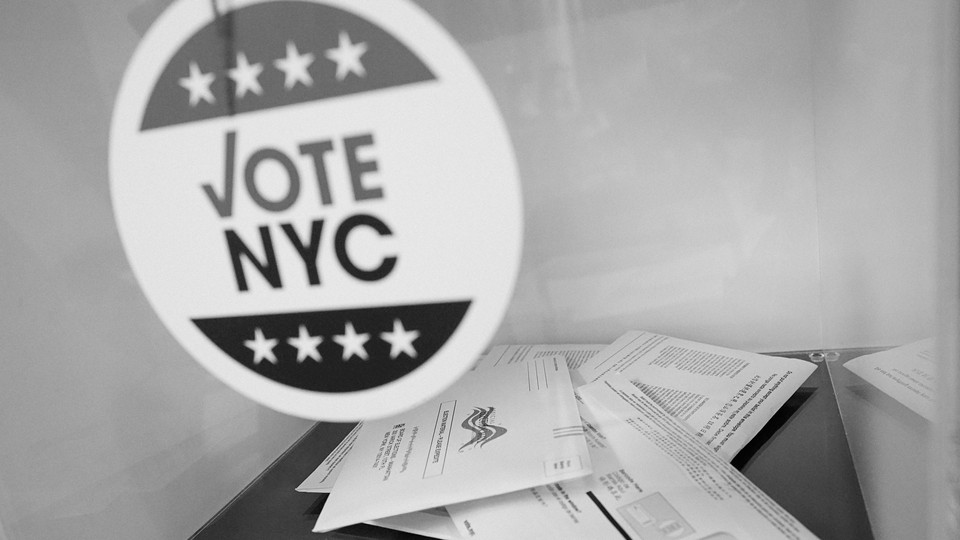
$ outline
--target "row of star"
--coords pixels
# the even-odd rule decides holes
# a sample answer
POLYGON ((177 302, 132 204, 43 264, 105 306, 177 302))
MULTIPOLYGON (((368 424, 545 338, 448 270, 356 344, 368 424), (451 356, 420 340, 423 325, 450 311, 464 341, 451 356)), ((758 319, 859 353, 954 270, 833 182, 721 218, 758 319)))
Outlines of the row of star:
MULTIPOLYGON (((360 59, 367 50, 366 42, 353 43, 347 32, 341 31, 338 37, 338 47, 325 50, 325 57, 336 63, 336 80, 342 82, 351 72, 361 78, 366 76, 366 71, 360 59)), ((311 53, 301 53, 293 41, 287 41, 286 46, 286 57, 274 60, 273 64, 277 69, 283 72, 285 77, 284 86, 286 90, 292 90, 298 83, 308 87, 312 86, 314 81, 308 69, 315 60, 315 55, 311 53)), ((251 64, 244 52, 239 52, 236 57, 236 67, 227 70, 227 75, 234 81, 236 97, 243 98, 248 92, 258 95, 263 95, 263 89, 258 79, 264 69, 261 63, 251 64)), ((195 107, 202 101, 215 105, 216 99, 210 88, 217 76, 212 72, 203 73, 196 61, 191 61, 189 65, 189 77, 179 78, 179 85, 189 92, 189 102, 191 107, 195 107)))
MULTIPOLYGON (((394 319, 392 332, 381 332, 378 337, 391 345, 390 357, 395 360, 402 352, 413 359, 418 355, 413 343, 421 333, 415 330, 406 330, 399 319, 394 319)), ((355 356, 366 361, 369 357, 365 345, 370 339, 370 333, 358 333, 350 321, 345 324, 344 334, 333 335, 333 340, 343 348, 342 360, 346 361, 355 356)), ((299 364, 309 358, 319 363, 323 359, 317 349, 324 340, 322 336, 312 336, 304 325, 300 324, 298 331, 298 337, 288 338, 286 342, 297 349, 297 360, 299 364)), ((279 343, 278 339, 268 339, 260 327, 256 327, 253 340, 244 340, 244 345, 254 352, 253 363, 258 366, 264 359, 275 365, 277 360, 273 350, 279 343)))

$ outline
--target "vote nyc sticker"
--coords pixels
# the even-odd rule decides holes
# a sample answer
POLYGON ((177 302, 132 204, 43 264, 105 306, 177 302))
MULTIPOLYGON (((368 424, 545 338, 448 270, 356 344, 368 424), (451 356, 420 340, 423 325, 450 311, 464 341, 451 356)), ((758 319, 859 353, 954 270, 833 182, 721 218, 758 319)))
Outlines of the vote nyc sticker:
POLYGON ((415 406, 440 392, 470 368, 497 328, 511 296, 521 252, 522 216, 516 165, 506 129, 490 93, 464 53, 442 28, 416 7, 402 0, 351 1, 178 0, 159 18, 140 43, 125 74, 115 105, 110 137, 110 180, 115 216, 126 253, 138 281, 159 317, 190 354, 216 377, 252 399, 285 413, 319 420, 342 421, 385 416, 415 406))

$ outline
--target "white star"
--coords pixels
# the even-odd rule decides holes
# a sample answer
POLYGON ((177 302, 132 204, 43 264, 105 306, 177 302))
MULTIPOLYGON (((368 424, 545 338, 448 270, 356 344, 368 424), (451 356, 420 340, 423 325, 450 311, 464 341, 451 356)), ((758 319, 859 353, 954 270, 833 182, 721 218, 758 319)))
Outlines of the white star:
POLYGON ((392 345, 390 355, 391 359, 397 358, 401 352, 405 353, 411 358, 416 358, 417 354, 412 342, 419 337, 420 332, 415 330, 406 331, 400 319, 395 319, 393 323, 393 328, 392 332, 384 332, 380 334, 380 338, 392 345))
POLYGON ((263 72, 263 68, 260 63, 252 64, 249 63, 245 53, 242 52, 237 55, 237 64, 235 68, 230 69, 228 73, 230 78, 236 83, 236 97, 242 97, 249 91, 257 95, 262 95, 263 90, 258 80, 259 75, 263 72))
POLYGON ((291 89, 299 82, 309 87, 313 85, 313 80, 308 71, 308 67, 313 63, 315 57, 312 53, 300 54, 296 46, 292 41, 288 41, 286 45, 286 57, 282 59, 278 59, 274 61, 274 65, 285 74, 285 81, 284 85, 287 90, 291 89))
POLYGON ((360 61, 360 57, 367 51, 367 45, 365 42, 357 43, 351 43, 349 35, 342 30, 339 34, 338 48, 326 50, 325 57, 337 63, 336 75, 336 79, 340 81, 344 80, 347 75, 352 72, 361 77, 365 77, 365 69, 360 61))
POLYGON ((370 339, 369 333, 357 334, 351 322, 346 322, 345 331, 343 335, 336 335, 332 338, 344 348, 342 359, 345 361, 355 355, 365 360, 369 357, 363 345, 370 339))
POLYGON ((297 360, 300 364, 308 357, 318 362, 322 359, 317 349, 318 345, 324 340, 321 336, 311 336, 308 331, 305 325, 299 325, 299 336, 295 338, 288 338, 287 343, 297 348, 297 360))
POLYGON ((272 349, 277 345, 278 341, 275 339, 266 339, 262 331, 259 327, 255 329, 255 336, 253 340, 248 340, 244 341, 245 346, 254 352, 254 364, 259 365, 261 361, 265 359, 276 365, 277 361, 272 349))
POLYGON ((209 87, 215 79, 214 73, 202 73, 196 62, 191 61, 189 66, 190 76, 179 79, 179 85, 189 91, 190 95, 190 106, 193 107, 197 105, 201 99, 211 104, 215 103, 215 99, 209 87))

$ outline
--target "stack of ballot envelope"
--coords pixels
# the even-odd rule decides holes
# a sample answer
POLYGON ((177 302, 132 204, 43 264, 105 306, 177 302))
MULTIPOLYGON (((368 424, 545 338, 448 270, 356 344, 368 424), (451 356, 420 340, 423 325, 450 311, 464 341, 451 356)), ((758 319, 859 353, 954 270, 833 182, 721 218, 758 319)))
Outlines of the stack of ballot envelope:
POLYGON ((446 391, 401 415, 360 423, 296 490, 330 494, 313 529, 322 532, 358 523, 367 523, 436 538, 663 539, 731 540, 816 538, 804 526, 729 464, 816 368, 811 362, 732 350, 635 330, 609 345, 533 345, 497 346, 479 359, 474 369, 446 391))

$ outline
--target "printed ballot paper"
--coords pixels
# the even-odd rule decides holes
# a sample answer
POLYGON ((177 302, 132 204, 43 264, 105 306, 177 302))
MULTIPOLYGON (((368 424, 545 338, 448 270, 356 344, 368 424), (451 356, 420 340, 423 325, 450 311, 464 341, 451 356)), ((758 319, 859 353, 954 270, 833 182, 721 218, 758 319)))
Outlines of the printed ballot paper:
POLYGON ((493 369, 470 372, 445 392, 421 406, 397 416, 363 423, 352 448, 344 459, 336 484, 318 518, 314 531, 321 532, 352 524, 581 477, 591 473, 591 464, 567 367, 562 357, 553 356, 493 369))
POLYGON ((569 539, 633 539, 642 540, 684 538, 728 540, 810 539, 813 534, 729 464, 719 457, 686 427, 620 374, 613 373, 600 380, 578 389, 582 416, 593 458, 594 473, 589 477, 449 506, 448 510, 464 537, 483 539, 532 538, 569 539))
POLYGON ((641 390, 670 414, 689 424, 708 446, 728 462, 752 439, 816 368, 811 362, 757 354, 708 345, 641 331, 633 331, 625 334, 583 364, 573 376, 575 382, 593 382, 612 372, 619 372, 638 385, 641 390))
POLYGON ((935 408, 936 367, 933 354, 935 344, 933 337, 891 349, 858 357, 845 363, 844 367, 926 419, 933 420, 935 408))

